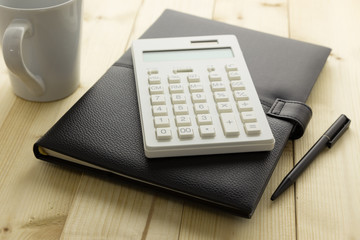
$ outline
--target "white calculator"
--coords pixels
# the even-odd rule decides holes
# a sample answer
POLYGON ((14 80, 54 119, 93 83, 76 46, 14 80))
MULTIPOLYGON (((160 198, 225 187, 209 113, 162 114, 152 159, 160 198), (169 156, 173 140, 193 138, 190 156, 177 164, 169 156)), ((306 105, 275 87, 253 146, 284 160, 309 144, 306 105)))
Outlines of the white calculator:
POLYGON ((268 151, 273 149, 275 141, 265 115, 236 37, 232 35, 146 39, 134 40, 132 47, 132 55, 133 59, 145 154, 149 158, 179 156, 261 151, 268 151))

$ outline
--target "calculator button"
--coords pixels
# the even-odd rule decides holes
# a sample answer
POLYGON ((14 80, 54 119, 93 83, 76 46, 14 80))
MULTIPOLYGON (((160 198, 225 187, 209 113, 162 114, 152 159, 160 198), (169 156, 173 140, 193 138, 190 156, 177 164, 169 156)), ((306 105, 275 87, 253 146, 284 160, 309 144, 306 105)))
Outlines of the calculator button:
POLYGON ((173 72, 176 73, 191 72, 193 72, 193 68, 189 66, 184 66, 186 67, 180 67, 174 68, 173 72))
POLYGON ((180 139, 193 138, 194 136, 194 132, 192 127, 179 127, 178 130, 178 134, 180 139))
POLYGON ((234 91, 234 96, 235 100, 248 100, 249 98, 246 92, 247 91, 242 91, 238 90, 240 91, 234 91))
POLYGON ((179 75, 173 74, 174 75, 169 75, 168 78, 168 82, 171 83, 180 83, 181 81, 181 79, 179 75))
POLYGON ((189 107, 185 104, 175 104, 177 105, 173 105, 174 114, 177 115, 185 115, 189 113, 188 108, 189 107))
POLYGON ((166 140, 171 139, 172 135, 171 133, 171 129, 169 128, 157 128, 156 131, 156 138, 159 140, 166 140))
POLYGON ((201 103, 206 102, 206 94, 202 92, 197 92, 199 93, 193 93, 191 94, 192 102, 195 103, 201 103))
POLYGON ((238 71, 232 71, 228 72, 228 78, 231 80, 239 80, 241 79, 240 74, 238 71))
POLYGON ((158 74, 158 69, 156 68, 149 68, 151 69, 147 69, 147 73, 150 75, 154 74, 158 74))
POLYGON ((218 91, 225 91, 225 86, 223 82, 212 82, 211 84, 211 88, 213 92, 218 91))
POLYGON ((172 103, 175 104, 181 104, 186 103, 186 101, 185 94, 172 94, 171 97, 172 103))
POLYGON ((235 118, 235 115, 232 113, 222 113, 221 115, 220 113, 220 118, 222 125, 224 133, 226 137, 237 136, 240 134, 235 118))
POLYGON ((231 88, 234 92, 234 90, 245 90, 245 86, 243 81, 239 80, 235 80, 237 81, 231 81, 230 86, 231 84, 231 88))
POLYGON ((226 67, 225 68, 228 73, 230 71, 234 71, 238 70, 237 66, 234 64, 228 64, 224 66, 226 67))
POLYGON ((203 85, 199 83, 193 83, 189 84, 189 90, 191 93, 196 92, 201 92, 205 89, 203 89, 203 85))
POLYGON ((180 84, 171 84, 170 83, 169 88, 170 93, 183 93, 184 91, 183 86, 180 84))
POLYGON ((204 138, 207 137, 215 137, 215 130, 213 126, 211 125, 203 125, 205 126, 200 126, 199 128, 200 136, 204 138))
POLYGON ((253 108, 250 102, 248 101, 239 101, 238 100, 237 105, 239 112, 250 111, 254 110, 253 109, 253 108))
POLYGON ((153 116, 166 116, 168 112, 167 113, 167 109, 165 105, 159 105, 157 106, 153 106, 152 108, 153 116))
POLYGON ((176 116, 175 121, 176 119, 176 124, 178 127, 181 126, 191 126, 191 120, 189 116, 187 115, 183 115, 185 116, 176 116))
POLYGON ((210 114, 201 114, 197 115, 197 121, 198 125, 208 125, 212 124, 212 118, 210 114))
POLYGON ((160 76, 156 75, 152 75, 148 77, 148 80, 149 84, 159 84, 161 83, 161 79, 160 76))
POLYGON ((209 106, 207 104, 203 103, 195 103, 194 105, 194 109, 195 113, 200 114, 202 114, 209 113, 209 106))
POLYGON ((221 75, 215 72, 211 72, 209 75, 209 80, 212 81, 220 81, 221 79, 221 75))
POLYGON ((170 126, 170 122, 168 117, 154 117, 154 124, 156 128, 161 127, 168 127, 170 126))
POLYGON ((257 121, 256 117, 255 112, 251 111, 247 112, 241 112, 240 114, 241 120, 245 123, 251 122, 255 122, 257 121))
POLYGON ((229 97, 227 93, 228 92, 215 92, 214 94, 214 98, 215 102, 225 102, 229 101, 229 97))
POLYGON ((221 103, 217 103, 217 109, 219 113, 232 112, 232 108, 231 103, 227 102, 219 102, 221 103))
POLYGON ((261 132, 261 130, 258 124, 259 123, 246 123, 245 126, 245 130, 246 134, 251 135, 259 135, 261 132))
POLYGON ((150 94, 160 94, 164 93, 164 89, 162 85, 151 85, 149 88, 150 94))
POLYGON ((187 77, 189 83, 194 82, 199 82, 200 80, 200 76, 197 74, 189 74, 187 77))
POLYGON ((152 95, 151 98, 151 104, 154 105, 164 105, 166 103, 165 96, 166 95, 152 95))
POLYGON ((215 71, 215 67, 212 65, 208 65, 207 68, 208 72, 210 72, 215 71))

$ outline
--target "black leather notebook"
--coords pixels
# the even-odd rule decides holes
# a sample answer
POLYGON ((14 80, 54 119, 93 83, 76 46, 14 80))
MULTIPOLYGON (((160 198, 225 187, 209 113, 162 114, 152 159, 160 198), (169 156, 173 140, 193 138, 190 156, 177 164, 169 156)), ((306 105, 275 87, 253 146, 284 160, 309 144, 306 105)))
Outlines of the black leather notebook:
POLYGON ((94 169, 143 183, 228 210, 243 217, 251 217, 258 203, 288 139, 300 137, 311 117, 311 109, 304 104, 330 52, 328 48, 246 29, 173 11, 167 9, 152 26, 144 33, 143 38, 233 34, 237 37, 276 141, 275 148, 268 152, 245 153, 169 158, 147 159, 144 155, 131 53, 127 51, 81 99, 34 145, 34 152, 37 158, 54 163, 89 169, 94 169))

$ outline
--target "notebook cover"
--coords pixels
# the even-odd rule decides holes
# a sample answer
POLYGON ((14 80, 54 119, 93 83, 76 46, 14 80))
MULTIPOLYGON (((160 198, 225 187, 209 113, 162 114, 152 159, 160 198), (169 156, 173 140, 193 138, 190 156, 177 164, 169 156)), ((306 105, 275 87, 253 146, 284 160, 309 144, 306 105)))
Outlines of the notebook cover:
MULTIPOLYGON (((104 75, 46 134, 34 144, 34 152, 37 158, 54 163, 79 167, 86 169, 90 168, 113 173, 129 179, 157 187, 228 210, 233 213, 247 218, 251 217, 258 203, 285 146, 293 127, 291 122, 267 116, 276 141, 274 150, 268 152, 246 153, 169 158, 147 159, 144 155, 134 76, 130 51, 127 51, 104 75), (59 153, 61 157, 44 153, 43 148, 59 153)), ((167 9, 152 26, 144 33, 143 38, 167 37, 202 35, 235 34, 238 39, 265 112, 267 112, 276 98, 289 99, 305 102, 330 52, 327 48, 242 28, 173 11, 167 9)))

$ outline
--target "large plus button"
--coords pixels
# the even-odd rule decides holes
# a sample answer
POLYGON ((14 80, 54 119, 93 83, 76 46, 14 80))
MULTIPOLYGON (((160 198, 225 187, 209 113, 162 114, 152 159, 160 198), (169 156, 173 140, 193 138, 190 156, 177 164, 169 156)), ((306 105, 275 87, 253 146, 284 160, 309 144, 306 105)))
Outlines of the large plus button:
POLYGON ((233 113, 222 113, 220 116, 221 121, 224 133, 226 137, 232 137, 237 136, 240 134, 239 129, 236 123, 235 116, 233 113))

